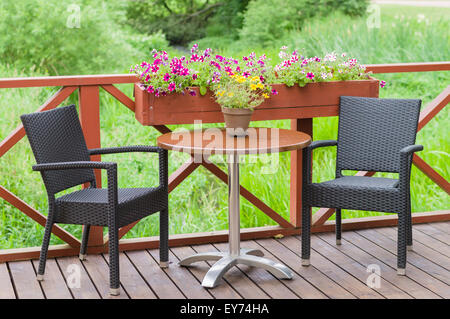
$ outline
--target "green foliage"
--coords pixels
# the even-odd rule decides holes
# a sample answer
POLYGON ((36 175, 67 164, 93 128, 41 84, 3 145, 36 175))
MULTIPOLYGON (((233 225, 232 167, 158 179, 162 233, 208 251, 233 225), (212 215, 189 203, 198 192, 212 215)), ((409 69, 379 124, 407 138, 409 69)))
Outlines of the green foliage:
POLYGON ((140 56, 139 51, 128 41, 129 35, 123 28, 119 28, 112 13, 111 6, 118 10, 116 14, 120 13, 119 7, 116 3, 87 0, 60 1, 56 0, 22 0, 18 1, 2 0, 0 4, 0 59, 2 63, 14 65, 20 69, 36 69, 39 73, 60 74, 80 74, 101 72, 106 73, 124 69, 130 64, 130 60, 140 56), (77 23, 77 6, 79 6, 79 29, 77 23))
POLYGON ((171 44, 184 45, 193 40, 205 36, 205 29, 209 18, 213 16, 222 3, 217 1, 189 0, 141 0, 139 1, 130 1, 126 8, 127 23, 140 32, 152 34, 160 30, 166 35, 167 39, 171 44))
POLYGON ((248 4, 244 17, 243 26, 240 32, 241 40, 250 45, 256 45, 268 46, 276 40, 284 37, 287 32, 294 30, 300 30, 307 20, 317 15, 325 16, 334 11, 340 10, 347 14, 354 15, 361 15, 365 13, 368 1, 366 0, 340 0, 338 1, 326 0, 254 0, 248 4))

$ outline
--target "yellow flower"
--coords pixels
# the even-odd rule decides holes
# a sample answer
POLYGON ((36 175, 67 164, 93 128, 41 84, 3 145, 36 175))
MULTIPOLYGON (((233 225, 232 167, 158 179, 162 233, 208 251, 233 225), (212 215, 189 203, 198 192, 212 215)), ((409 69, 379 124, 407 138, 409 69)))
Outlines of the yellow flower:
POLYGON ((269 95, 265 93, 263 93, 263 97, 267 99, 268 97, 269 99, 269 95))
POLYGON ((257 85, 253 84, 250 85, 251 90, 256 90, 257 89, 257 85))
POLYGON ((259 77, 255 76, 251 78, 251 81, 254 82, 258 81, 261 79, 259 77))
POLYGON ((235 93, 231 92, 229 93, 228 94, 229 98, 230 97, 234 96, 234 94, 235 93))
POLYGON ((262 83, 258 83, 256 86, 258 88, 262 88, 260 89, 264 88, 263 84, 262 83))

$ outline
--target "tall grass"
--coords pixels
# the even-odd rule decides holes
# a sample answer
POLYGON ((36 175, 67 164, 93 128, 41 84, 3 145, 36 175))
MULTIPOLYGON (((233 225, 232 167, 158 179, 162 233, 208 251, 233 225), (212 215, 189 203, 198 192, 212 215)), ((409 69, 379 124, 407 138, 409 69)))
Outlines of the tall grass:
MULTIPOLYGON (((401 23, 400 11, 394 7, 383 11, 381 29, 367 29, 364 18, 354 19, 334 15, 326 19, 314 20, 301 32, 290 34, 283 42, 293 47, 303 48, 308 55, 319 55, 330 50, 343 51, 359 57, 363 63, 378 63, 449 60, 448 43, 448 20, 443 20, 441 14, 430 14, 428 27, 408 19, 411 24, 401 23)), ((225 184, 200 167, 170 194, 170 234, 227 229, 227 217, 227 190, 225 184)), ((31 171, 31 166, 34 162, 26 137, 0 159, 0 184, 19 196, 41 212, 46 213, 47 207, 45 191, 39 174, 31 171)), ((100 95, 102 142, 103 147, 138 144, 154 145, 159 134, 153 128, 140 125, 134 118, 134 114, 101 89, 100 95)), ((288 219, 289 213, 289 153, 280 153, 278 158, 279 166, 273 174, 260 174, 265 167, 262 161, 241 165, 241 184, 288 219)), ((425 106, 449 84, 450 75, 446 72, 377 75, 389 84, 379 92, 382 97, 421 98, 425 106)), ((19 123, 19 115, 33 111, 55 92, 56 88, 28 88, 24 89, 0 89, 0 139, 5 138, 19 123)), ((41 227, 4 201, 0 199, 0 248, 35 246, 41 244, 43 231, 41 227)), ((424 144, 425 150, 419 155, 434 167, 446 180, 450 178, 448 165, 449 157, 448 127, 450 112, 446 108, 418 134, 417 143, 424 144)), ((104 156, 105 160, 117 161, 119 166, 119 187, 156 185, 158 180, 156 155, 134 153, 104 156)), ((450 197, 419 171, 413 167, 412 178, 412 208, 413 212, 446 209, 450 206, 450 197)), ((335 159, 333 150, 315 150, 314 157, 314 181, 323 181, 333 178, 335 159)), ((241 197, 241 227, 274 225, 273 221, 241 197)), ((337 135, 337 117, 314 119, 314 140, 335 139, 337 135)), ((150 236, 158 234, 157 215, 146 218, 128 233, 126 237, 150 236)), ((171 151, 169 168, 172 173, 189 156, 171 151)), ((252 122, 252 126, 266 126, 289 128, 289 121, 252 122)), ((22 76, 14 69, 0 66, 2 77, 22 76)), ((344 211, 344 218, 379 214, 371 212, 344 211)), ((232 46, 223 51, 248 53, 250 49, 232 46)), ((81 227, 62 225, 77 236, 81 236, 81 227)), ((119 85, 120 89, 132 97, 132 85, 119 85)), ((78 103, 78 98, 75 94, 62 104, 78 103)), ((214 160, 225 170, 225 166, 216 156, 214 160)), ((54 235, 51 244, 62 243, 54 235)), ((278 50, 272 50, 270 54, 274 60, 278 50)), ((28 76, 36 75, 29 71, 28 76)), ((173 130, 178 126, 170 126, 173 130)))

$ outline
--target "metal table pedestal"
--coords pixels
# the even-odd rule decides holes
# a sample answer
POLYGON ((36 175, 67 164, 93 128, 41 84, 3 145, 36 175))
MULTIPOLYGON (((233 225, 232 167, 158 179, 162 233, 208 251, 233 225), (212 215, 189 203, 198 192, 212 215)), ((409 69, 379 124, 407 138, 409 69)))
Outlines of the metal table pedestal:
POLYGON ((239 154, 230 154, 228 157, 228 167, 229 173, 228 178, 229 200, 229 252, 221 252, 199 253, 181 260, 178 265, 184 266, 188 266, 195 262, 212 260, 217 261, 210 269, 205 276, 202 283, 202 287, 212 288, 218 285, 224 274, 232 267, 239 264, 262 268, 268 271, 276 277, 280 279, 292 279, 293 276, 291 270, 284 265, 261 257, 264 255, 262 251, 253 249, 240 249, 240 212, 239 191, 240 187, 239 180, 239 154))

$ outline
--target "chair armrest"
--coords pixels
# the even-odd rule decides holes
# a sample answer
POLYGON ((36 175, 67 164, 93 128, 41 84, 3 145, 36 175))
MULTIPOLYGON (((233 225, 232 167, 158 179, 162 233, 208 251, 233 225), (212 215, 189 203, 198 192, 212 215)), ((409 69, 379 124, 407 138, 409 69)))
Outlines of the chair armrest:
POLYGON ((422 151, 424 147, 421 145, 409 145, 400 150, 401 157, 415 152, 422 151))
POLYGON ((411 170, 412 156, 414 152, 422 151, 424 146, 420 145, 409 145, 400 150, 400 162, 399 179, 400 187, 409 189, 409 185, 410 177, 411 170))
POLYGON ((337 146, 337 141, 335 140, 321 140, 317 141, 314 141, 308 146, 303 149, 302 159, 303 163, 303 183, 304 185, 312 183, 311 167, 312 166, 308 164, 312 162, 312 150, 316 149, 316 148, 332 146, 337 146))
POLYGON ((112 162, 104 162, 82 161, 77 161, 75 162, 69 162, 49 163, 45 163, 33 165, 32 168, 35 171, 61 170, 68 169, 81 169, 85 168, 100 169, 106 169, 106 170, 117 167, 117 164, 112 162))
POLYGON ((154 146, 144 146, 138 145, 136 146, 126 146, 120 147, 102 148, 92 149, 88 150, 90 155, 109 154, 123 153, 132 152, 151 152, 156 153, 161 151, 162 149, 158 147, 154 146))
POLYGON ((165 149, 155 146, 136 145, 138 146, 126 146, 120 147, 104 148, 92 149, 88 150, 90 155, 111 154, 123 153, 134 152, 150 152, 159 154, 159 188, 163 188, 168 190, 168 153, 165 149))
POLYGON ((335 140, 321 140, 317 141, 313 141, 307 148, 311 150, 315 149, 316 148, 332 146, 337 146, 337 141, 335 140))

